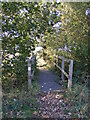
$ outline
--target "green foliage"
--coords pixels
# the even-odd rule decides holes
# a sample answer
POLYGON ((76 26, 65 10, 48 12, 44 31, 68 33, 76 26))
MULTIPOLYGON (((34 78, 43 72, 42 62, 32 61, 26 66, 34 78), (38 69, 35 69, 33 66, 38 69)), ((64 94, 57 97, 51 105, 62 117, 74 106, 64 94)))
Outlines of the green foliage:
POLYGON ((35 96, 39 91, 39 85, 38 87, 37 82, 34 78, 34 82, 32 82, 32 86, 29 92, 27 89, 27 82, 23 84, 25 85, 23 86, 22 87, 22 92, 20 89, 16 88, 11 90, 10 92, 4 93, 3 94, 2 104, 3 118, 25 118, 29 117, 32 118, 34 114, 34 112, 36 112, 37 111, 39 106, 35 97, 35 96))
POLYGON ((86 85, 86 84, 81 85, 83 84, 76 84, 73 86, 72 93, 66 92, 66 97, 69 101, 70 99, 70 102, 71 108, 70 108, 72 113, 72 117, 75 118, 88 118, 88 89, 86 85))
MULTIPOLYGON (((2 13, 3 11, 2 20, 2 38, 3 36, 2 45, 2 49, 3 53, 2 60, 2 78, 3 92, 13 90, 13 87, 18 87, 17 91, 20 86, 20 92, 15 94, 12 96, 8 95, 6 100, 4 98, 4 105, 5 103, 4 112, 4 116, 7 117, 15 117, 18 109, 19 113, 22 108, 22 103, 24 104, 23 107, 24 112, 25 110, 25 114, 20 113, 20 116, 26 115, 27 116, 31 115, 35 110, 31 110, 35 102, 34 98, 31 97, 31 93, 32 94, 32 95, 37 92, 37 88, 36 90, 34 89, 37 85, 38 84, 34 83, 34 87, 32 86, 31 92, 33 92, 26 95, 26 92, 23 93, 22 96, 18 97, 20 94, 23 88, 23 84, 27 79, 27 60, 26 62, 27 57, 29 57, 34 50, 38 43, 36 39, 36 37, 40 39, 41 40, 40 45, 44 47, 45 48, 44 53, 45 60, 46 59, 50 60, 49 64, 53 67, 52 64, 54 59, 53 55, 55 54, 69 58, 74 60, 74 71, 73 78, 74 76, 73 82, 75 85, 71 94, 72 113, 79 113, 75 115, 83 118, 86 116, 87 112, 87 93, 88 89, 87 88, 84 84, 86 84, 88 80, 84 79, 87 75, 88 67, 88 34, 89 36, 87 20, 85 13, 90 4, 86 3, 62 3, 58 4, 54 3, 39 3, 33 2, 27 3, 19 2, 12 3, 14 2, 2 2, 2 13), (61 29, 57 32, 56 33, 56 28, 52 27, 58 22, 62 22, 61 29), (64 50, 58 51, 58 47, 64 49, 66 43, 67 47, 67 51, 64 50), (57 15, 57 14, 57 10, 63 13, 58 16, 57 15), (27 99, 31 100, 33 105, 31 105, 29 100, 27 99), (31 109, 28 107, 28 103, 30 105, 31 109), (79 83, 76 85, 77 82, 80 82, 80 86, 79 83), (14 96, 16 100, 17 99, 15 103, 14 98, 14 96), (74 104, 76 108, 74 110, 74 104), (13 113, 14 116, 12 116, 12 111, 13 113), (43 37, 41 36, 43 33, 43 37), (50 57, 47 56, 50 55, 50 57), (51 22, 50 24, 48 23, 51 22), (23 102, 20 101, 22 100, 23 102), (15 107, 16 104, 16 109, 15 107)), ((33 66, 34 70, 35 66, 33 66)))
MULTIPOLYGON (((85 74, 83 75, 87 76, 88 66, 88 33, 88 27, 89 29, 87 22, 87 18, 85 14, 86 11, 89 6, 89 4, 87 3, 62 3, 58 5, 57 6, 57 10, 62 12, 62 13, 59 17, 59 21, 63 22, 62 23, 62 25, 58 33, 55 32, 57 31, 53 31, 53 35, 52 33, 46 33, 46 36, 44 36, 47 40, 47 47, 48 51, 50 51, 52 56, 53 55, 56 54, 60 56, 65 56, 63 57, 68 58, 73 59, 74 63, 74 72, 73 76, 76 78, 82 77, 84 72, 85 74), (66 43, 67 47, 67 51, 64 50, 65 45, 66 43), (59 51, 58 52, 58 48, 62 48, 63 50, 59 51)), ((82 80, 79 81, 83 82, 82 80)), ((79 80, 78 78, 77 80, 79 80)))
MULTIPOLYGON (((41 38, 41 34, 43 33, 44 35, 45 31, 47 31, 51 29, 51 26, 47 23, 49 23, 50 15, 50 9, 55 7, 54 4, 47 4, 32 2, 28 3, 24 3, 2 2, 3 14, 2 19, 2 31, 3 35, 2 46, 3 53, 2 66, 2 76, 3 88, 7 88, 8 86, 8 82, 10 82, 12 88, 12 85, 15 80, 17 84, 18 85, 22 85, 22 83, 26 81, 27 77, 27 64, 26 60, 31 54, 35 49, 35 47, 38 43, 36 39, 36 37, 41 38), (6 84, 5 82, 6 80, 6 84)), ((50 17, 53 19, 56 18, 55 15, 50 17)))
MULTIPOLYGON (((34 50, 38 43, 36 39, 36 37, 41 38, 41 33, 45 34, 45 30, 47 32, 52 31, 52 25, 49 25, 50 14, 50 10, 55 7, 54 4, 46 4, 33 2, 27 3, 17 2, 19 3, 7 2, 2 2, 2 13, 3 11, 2 18, 2 38, 2 49, 3 53, 2 60, 2 76, 3 96, 3 117, 5 118, 28 117, 32 117, 33 112, 35 112, 36 111, 38 106, 36 102, 35 98, 34 98, 38 91, 38 86, 35 80, 34 79, 33 84, 31 87, 30 91, 27 91, 27 57, 29 57, 34 50), (26 90, 25 88, 26 85, 26 90)), ((52 20, 56 18, 56 15, 52 15, 54 16, 51 16, 52 20)), ((44 42, 44 46, 47 46, 45 45, 46 41, 45 40, 41 41, 44 42)), ((34 64, 33 69, 36 67, 34 64)))
MULTIPOLYGON (((74 63, 73 78, 73 88, 71 93, 67 92, 66 93, 66 98, 68 99, 71 106, 70 109, 71 109, 72 117, 75 118, 88 118, 88 85, 87 87, 88 79, 87 80, 88 72, 88 57, 89 59, 88 52, 88 29, 87 18, 85 14, 86 11, 89 6, 89 4, 87 3, 62 3, 58 5, 57 9, 62 11, 64 13, 59 17, 61 17, 60 19, 62 23, 62 26, 59 32, 57 34, 54 30, 53 33, 54 34, 47 33, 45 37, 47 40, 47 50, 48 56, 50 56, 52 57, 51 62, 52 63, 54 59, 53 55, 56 54, 60 56, 63 56, 67 58, 73 59, 74 63), (66 43, 67 45, 67 51, 64 50, 58 51, 58 48, 64 48, 66 43), (70 50, 72 51, 69 51, 70 50)), ((61 86, 63 83, 63 88, 66 89, 67 83, 67 81, 64 82, 64 84, 60 79, 61 86)), ((65 71, 67 70, 67 66, 65 66, 65 71)), ((51 66, 53 65, 49 63, 51 66)), ((60 76, 60 71, 59 74, 60 76)), ((60 65, 61 67, 61 64, 60 65)))

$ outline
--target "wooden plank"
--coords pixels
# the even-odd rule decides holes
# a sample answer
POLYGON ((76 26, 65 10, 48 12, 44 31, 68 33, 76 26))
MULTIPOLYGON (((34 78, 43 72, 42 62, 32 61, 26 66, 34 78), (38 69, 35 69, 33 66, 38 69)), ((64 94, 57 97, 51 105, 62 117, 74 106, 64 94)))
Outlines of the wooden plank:
MULTIPOLYGON (((62 69, 64 72, 64 57, 62 57, 62 69)), ((61 75, 62 80, 64 80, 64 76, 63 71, 61 75)))
POLYGON ((31 59, 29 59, 28 62, 28 89, 30 89, 31 85, 31 59))
POLYGON ((69 75, 60 67, 55 63, 53 64, 57 66, 56 67, 60 69, 67 78, 68 78, 69 75))
POLYGON ((73 71, 73 60, 70 61, 69 70, 69 74, 68 83, 68 87, 71 92, 72 83, 72 79, 73 71))

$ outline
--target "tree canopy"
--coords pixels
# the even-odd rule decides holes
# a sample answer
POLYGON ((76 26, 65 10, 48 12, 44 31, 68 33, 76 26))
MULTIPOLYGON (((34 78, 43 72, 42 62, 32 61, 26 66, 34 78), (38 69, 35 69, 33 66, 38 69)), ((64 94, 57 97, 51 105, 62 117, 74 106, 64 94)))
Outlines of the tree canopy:
POLYGON ((27 62, 26 60, 31 54, 35 49, 35 47, 39 44, 48 49, 49 48, 56 50, 56 54, 65 56, 66 57, 74 59, 74 60, 79 62, 83 68, 87 68, 88 56, 88 28, 87 19, 85 13, 89 5, 88 3, 55 3, 57 2, 51 3, 46 2, 48 3, 38 2, 40 3, 34 2, 26 3, 18 2, 12 3, 14 2, 3 2, 2 5, 3 16, 2 17, 2 32, 3 38, 2 42, 3 56, 3 62, 2 60, 3 66, 3 74, 2 78, 6 80, 9 79, 13 79, 14 80, 15 78, 19 80, 18 82, 22 81, 23 82, 26 77, 26 73, 24 76, 24 72, 25 74, 27 70, 27 62), (40 41, 40 43, 38 43, 38 38, 40 41))

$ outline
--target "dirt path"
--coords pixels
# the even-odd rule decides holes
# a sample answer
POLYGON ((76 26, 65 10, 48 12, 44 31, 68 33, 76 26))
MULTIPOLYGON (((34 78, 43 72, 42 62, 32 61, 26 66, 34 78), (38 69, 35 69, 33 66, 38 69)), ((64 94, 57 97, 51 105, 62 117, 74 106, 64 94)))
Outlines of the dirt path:
POLYGON ((55 81, 59 81, 59 79, 56 74, 51 71, 50 72, 47 68, 47 65, 45 61, 41 58, 39 58, 37 63, 38 63, 39 68, 38 66, 39 71, 39 75, 37 79, 40 86, 41 93, 42 92, 47 92, 51 91, 60 90, 60 86, 61 87, 58 82, 55 81))

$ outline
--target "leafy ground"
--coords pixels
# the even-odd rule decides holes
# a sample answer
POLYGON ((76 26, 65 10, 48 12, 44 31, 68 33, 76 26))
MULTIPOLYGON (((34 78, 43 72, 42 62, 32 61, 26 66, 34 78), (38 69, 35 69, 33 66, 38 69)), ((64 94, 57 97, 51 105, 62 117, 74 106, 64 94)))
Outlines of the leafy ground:
POLYGON ((40 103, 40 107, 38 111, 37 116, 41 118, 64 118, 62 119, 66 118, 70 118, 71 116, 70 105, 69 101, 68 101, 64 98, 63 93, 65 91, 60 90, 62 91, 53 92, 49 92, 46 94, 39 94, 37 97, 38 102, 40 103))
POLYGON ((64 87, 63 91, 62 89, 58 91, 45 93, 41 93, 37 95, 37 102, 39 103, 39 107, 38 112, 35 113, 36 117, 41 118, 54 118, 54 119, 58 118, 65 119, 73 118, 80 119, 78 118, 84 119, 88 119, 88 90, 86 86, 83 86, 78 84, 73 86, 75 87, 72 90, 72 92, 70 92, 66 89, 64 87))

